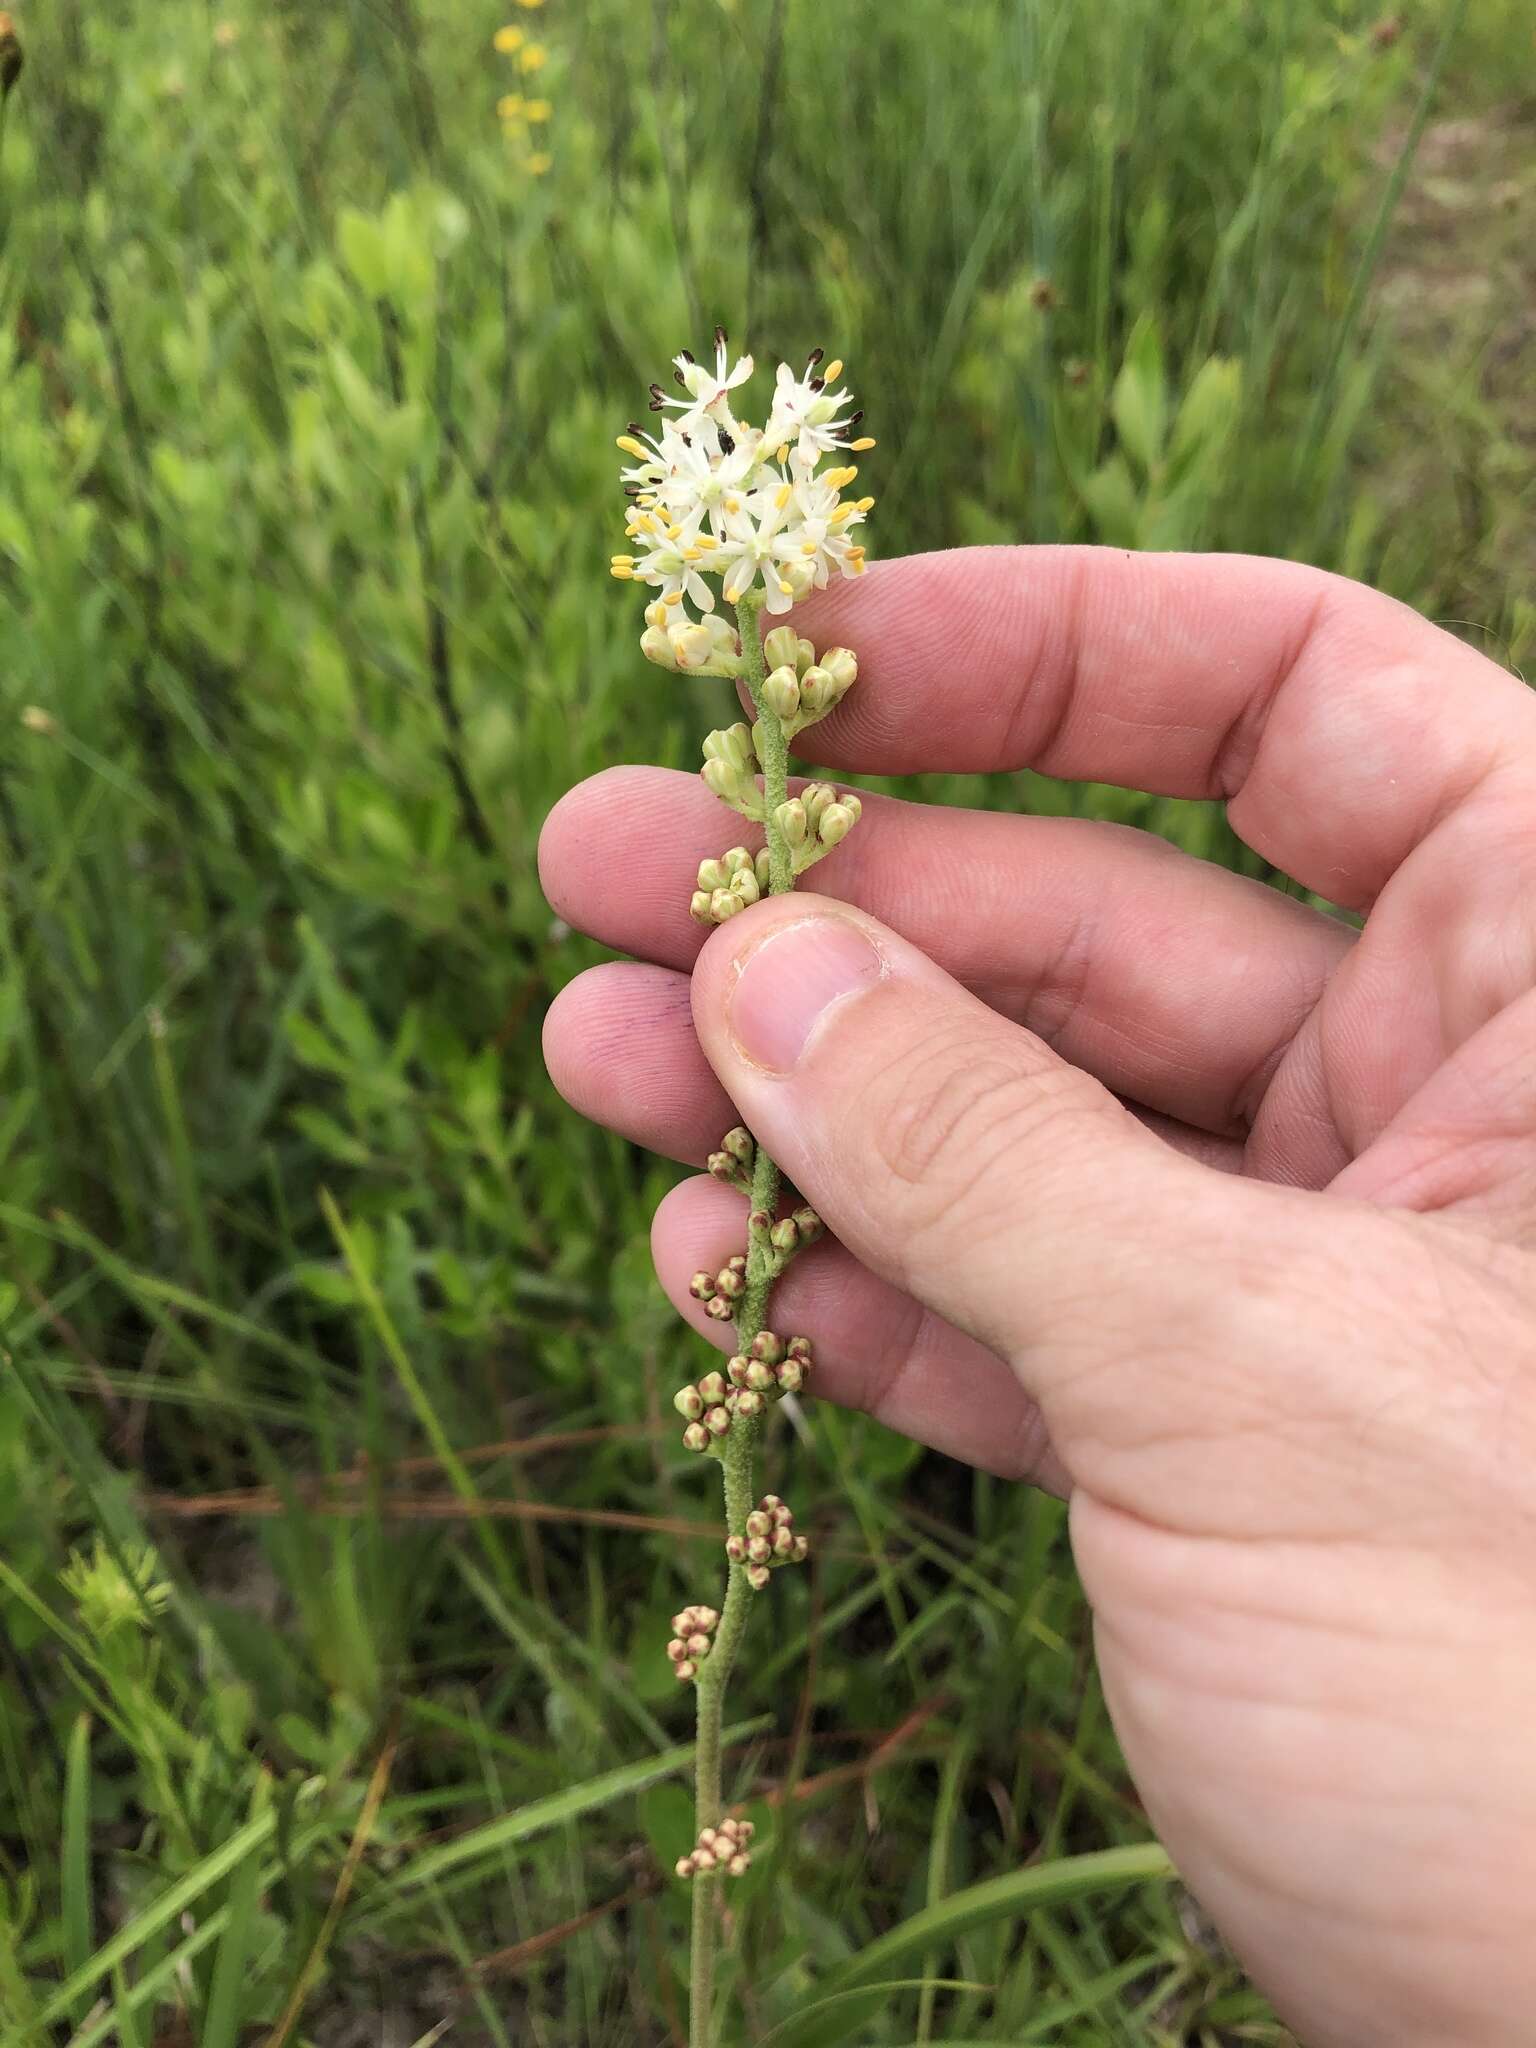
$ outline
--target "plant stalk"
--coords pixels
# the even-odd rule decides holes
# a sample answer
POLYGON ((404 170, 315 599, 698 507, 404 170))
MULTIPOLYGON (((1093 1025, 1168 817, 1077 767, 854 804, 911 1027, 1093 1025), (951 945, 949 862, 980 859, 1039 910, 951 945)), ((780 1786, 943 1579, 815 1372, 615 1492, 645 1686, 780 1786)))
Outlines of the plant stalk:
MULTIPOLYGON (((754 1596, 743 1563, 728 1566, 727 1592, 711 1650, 699 1669, 696 1688, 695 1829, 716 1826, 721 1818, 721 1735, 725 1693, 754 1596)), ((748 683, 759 724, 770 870, 770 895, 789 893, 794 887, 793 852, 773 818, 787 794, 788 743, 781 723, 761 698, 766 669, 759 630, 760 594, 754 593, 735 607, 748 683)), ((694 1877, 690 1963, 690 2048, 715 2048, 714 2001, 721 1876, 719 1871, 694 1877)), ((720 1447, 727 1535, 744 1535, 746 1519, 753 1508, 755 1453, 763 1422, 736 1420, 720 1447)), ((750 1229, 745 1293, 735 1323, 737 1349, 744 1352, 765 1324, 773 1276, 767 1231, 750 1229)), ((760 1144, 756 1151, 750 1202, 753 1215, 775 1216, 782 1182, 777 1166, 760 1144)))

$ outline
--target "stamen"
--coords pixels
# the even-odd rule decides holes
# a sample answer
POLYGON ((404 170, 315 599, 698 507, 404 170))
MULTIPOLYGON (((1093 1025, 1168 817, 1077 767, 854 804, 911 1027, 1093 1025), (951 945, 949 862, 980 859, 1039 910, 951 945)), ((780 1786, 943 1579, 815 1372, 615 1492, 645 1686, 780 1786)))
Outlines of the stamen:
POLYGON ((823 380, 824 384, 834 383, 842 373, 844 366, 842 359, 836 359, 828 365, 823 373, 823 380))
POLYGON ((812 349, 808 357, 806 367, 807 377, 824 358, 824 350, 819 347, 812 349))

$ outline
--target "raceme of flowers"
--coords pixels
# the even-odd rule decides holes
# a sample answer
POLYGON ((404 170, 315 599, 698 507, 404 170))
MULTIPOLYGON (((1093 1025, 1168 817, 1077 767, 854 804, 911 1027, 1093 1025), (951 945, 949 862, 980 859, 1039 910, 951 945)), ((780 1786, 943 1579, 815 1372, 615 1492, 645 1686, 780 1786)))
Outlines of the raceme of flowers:
POLYGON ((731 361, 724 329, 716 329, 713 364, 701 364, 686 350, 675 359, 676 396, 653 384, 650 410, 661 416, 654 434, 633 423, 617 444, 634 462, 620 473, 630 502, 626 531, 636 550, 613 556, 612 574, 657 589, 642 646, 648 657, 663 667, 723 674, 739 673, 735 629, 716 613, 717 596, 732 607, 758 594, 769 613, 782 614, 814 588, 824 588, 834 575, 857 577, 865 567, 864 545, 855 537, 875 500, 844 495, 859 473, 846 457, 876 445, 856 432, 862 417, 838 382, 843 366, 814 350, 802 374, 780 362, 766 419, 759 428, 737 414, 734 396, 754 374, 751 355, 731 361))

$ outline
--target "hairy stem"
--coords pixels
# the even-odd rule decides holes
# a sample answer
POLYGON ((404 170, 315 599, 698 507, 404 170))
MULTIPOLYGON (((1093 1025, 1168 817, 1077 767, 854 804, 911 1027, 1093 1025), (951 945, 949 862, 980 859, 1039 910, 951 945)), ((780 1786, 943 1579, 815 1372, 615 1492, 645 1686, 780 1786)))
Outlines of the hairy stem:
MULTIPOLYGON (((696 1683, 695 1828, 717 1825, 722 1815, 720 1743, 725 1692, 744 1632, 753 1595, 744 1564, 729 1564, 727 1592, 711 1650, 701 1665, 696 1683)), ((762 688, 766 673, 758 622, 761 597, 755 593, 736 608, 748 684, 759 721, 759 745, 764 784, 771 894, 788 893, 794 886, 792 851, 774 820, 774 811, 786 800, 788 744, 781 722, 763 703, 762 688)), ((690 1980, 690 2048, 714 2048, 714 1971, 719 1914, 718 1875, 710 1874, 693 1879, 690 1980)), ((754 1455, 763 1423, 736 1419, 720 1450, 727 1535, 744 1536, 746 1519, 754 1505, 754 1455)), ((773 1277, 767 1229, 749 1230, 746 1290, 735 1323, 737 1348, 744 1352, 765 1324, 773 1277)), ((782 1183, 777 1165, 760 1145, 755 1156, 750 1213, 774 1217, 782 1183)))

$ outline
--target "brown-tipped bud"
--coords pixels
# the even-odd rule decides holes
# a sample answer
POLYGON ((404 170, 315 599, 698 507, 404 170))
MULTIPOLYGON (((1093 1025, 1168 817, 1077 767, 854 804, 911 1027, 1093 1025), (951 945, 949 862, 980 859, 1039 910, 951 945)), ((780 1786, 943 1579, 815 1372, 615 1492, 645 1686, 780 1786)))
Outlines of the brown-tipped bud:
POLYGON ((697 873, 696 881, 699 890, 711 893, 716 889, 728 886, 732 876, 732 870, 727 867, 725 859, 710 858, 701 861, 697 873))
POLYGON ((699 1421, 706 1405, 697 1387, 688 1386, 678 1390, 673 1399, 674 1408, 687 1422, 699 1421))
POLYGON ((763 1393, 749 1388, 741 1391, 735 1395, 736 1413, 744 1419, 754 1419, 762 1414, 765 1406, 763 1393))
POLYGON ((832 679, 838 698, 845 694, 857 678, 858 669, 856 656, 851 649, 839 646, 828 650, 821 658, 819 666, 832 679))
POLYGON ((762 701, 780 721, 792 721, 801 710, 801 689, 793 666, 781 666, 772 671, 766 678, 762 686, 762 701))
POLYGON ((774 1225, 769 1233, 770 1241, 777 1251, 787 1254, 792 1253, 799 1248, 800 1238, 798 1228, 792 1219, 784 1219, 774 1225))
MULTIPOLYGON (((796 1539, 793 1531, 787 1527, 779 1526, 771 1540, 771 1548, 775 1559, 786 1561, 793 1555, 796 1539)), ((690 1639, 690 1651, 694 1640, 690 1639)))
POLYGON ((839 694, 832 676, 821 665, 814 665, 807 670, 799 685, 803 714, 813 719, 823 717, 836 703, 839 694))
POLYGON ((766 1496, 760 1505, 769 1515, 776 1527, 789 1526, 793 1521, 793 1514, 788 1505, 776 1496, 766 1496))
POLYGON ((725 1406, 717 1406, 710 1409, 704 1417, 704 1426, 713 1437, 718 1438, 723 1436, 728 1432, 731 1425, 731 1417, 725 1406))
POLYGON ((809 1543, 807 1537, 802 1534, 796 1534, 794 1538, 793 1547, 791 1554, 791 1562, 798 1564, 804 1562, 808 1556, 809 1550, 809 1543))
MULTIPOLYGON (((707 1169, 711 1176, 729 1185, 739 1185, 740 1170, 736 1162, 725 1153, 721 1151, 710 1154, 707 1161, 707 1169)), ((713 923, 713 915, 706 917, 703 921, 713 923)))
POLYGON ((705 1313, 712 1319, 719 1321, 731 1320, 734 1311, 732 1302, 722 1295, 715 1295, 705 1305, 705 1313))
POLYGON ((739 1277, 745 1277, 748 1262, 746 1254, 738 1254, 732 1256, 726 1263, 726 1270, 739 1277))
POLYGON ((693 1623, 693 1608, 687 1608, 680 1611, 671 1618, 671 1626, 674 1636, 684 1636, 692 1631, 693 1623))
POLYGON ((764 656, 769 667, 774 670, 786 665, 794 672, 798 666, 799 639, 793 630, 785 625, 773 629, 765 636, 763 644, 764 656))
POLYGON ((805 1376, 801 1363, 796 1360, 786 1360, 776 1370, 778 1387, 784 1394, 797 1394, 802 1391, 805 1383, 805 1376))
POLYGON ((749 1538, 766 1537, 770 1535, 773 1526, 771 1515, 761 1509, 750 1511, 745 1520, 745 1532, 749 1538))
POLYGON ((755 1834, 755 1825, 749 1821, 744 1820, 739 1823, 738 1830, 738 1839, 745 1845, 751 1842, 755 1834))
POLYGON ((726 1370, 727 1375, 732 1385, 738 1388, 749 1383, 749 1360, 738 1354, 728 1360, 726 1370))
POLYGON ((755 1592, 762 1590, 769 1584, 771 1575, 769 1567, 765 1564, 753 1564, 748 1566, 746 1575, 749 1584, 755 1592))
POLYGON ((797 1335, 789 1340, 785 1354, 788 1358, 798 1361, 807 1370, 813 1363, 813 1345, 809 1338, 797 1335))
POLYGON ((693 1452, 702 1452, 707 1449, 710 1441, 709 1433, 702 1422, 691 1423, 685 1430, 682 1439, 684 1447, 693 1452))
POLYGON ((748 1217, 749 1231, 755 1234, 770 1231, 772 1220, 768 1213, 762 1210, 753 1210, 748 1217))
POLYGON ((715 651, 713 638, 705 625, 695 622, 673 629, 670 636, 677 667, 681 670, 697 669, 709 662, 715 651))
POLYGON ((771 857, 766 847, 755 856, 754 870, 761 894, 766 896, 771 890, 771 857))
POLYGON ((823 846, 834 847, 844 839, 857 823, 859 812, 851 805, 845 802, 837 802, 827 807, 820 816, 818 836, 823 846))
POLYGON ((747 1543, 747 1553, 749 1562, 754 1565, 768 1565, 773 1556, 772 1544, 766 1536, 754 1536, 747 1543))
POLYGON ((716 1859, 714 1853, 706 1848, 695 1849, 692 1860, 696 1874, 702 1874, 711 1871, 716 1867, 716 1859))
POLYGON ((692 1661, 684 1660, 675 1666, 675 1675, 679 1682, 687 1683, 693 1681, 697 1675, 697 1667, 692 1661))
POLYGON ((719 1834, 715 1828, 705 1827, 700 1830, 696 1842, 696 1848, 706 1848, 712 1852, 716 1850, 719 1840, 719 1834))
POLYGON ((730 1860, 726 1867, 729 1874, 734 1877, 744 1876, 750 1867, 750 1857, 744 1852, 738 1851, 730 1860))
POLYGON ((695 1868, 694 1861, 691 1856, 679 1858, 675 1865, 675 1873, 678 1878, 686 1880, 693 1876, 695 1868))
POLYGON ((686 1656, 695 1661, 700 1660, 708 1654, 710 1647, 710 1640, 708 1634, 696 1633, 688 1638, 686 1646, 686 1656))
POLYGON ((712 1296, 715 1290, 713 1276, 701 1270, 692 1275, 689 1285, 689 1294, 696 1299, 706 1300, 712 1296))
POLYGON ((732 1535, 725 1540, 725 1550, 728 1560, 732 1563, 739 1564, 746 1561, 747 1553, 746 1541, 742 1536, 732 1535))
POLYGON ((741 1274, 723 1268, 716 1278, 716 1291, 728 1301, 735 1301, 740 1299, 746 1291, 745 1282, 741 1274))
POLYGON ((757 1360, 750 1360, 745 1369, 745 1384, 747 1388, 760 1394, 765 1394, 772 1391, 776 1384, 774 1369, 757 1360))
POLYGON ((725 1135, 721 1142, 721 1149, 735 1159, 746 1169, 750 1170, 755 1162, 756 1148, 754 1139, 744 1127, 735 1127, 725 1135))
POLYGON ((666 1653, 670 1661, 676 1664, 684 1660, 687 1655, 687 1646, 681 1637, 674 1637, 667 1645, 666 1653))
MULTIPOLYGON (((748 906, 741 895, 733 889, 726 888, 714 891, 710 899, 710 921, 719 924, 727 922, 748 906)), ((720 791, 716 789, 715 794, 720 795, 720 791)))
POLYGON ((726 1390, 726 1381, 719 1371, 711 1371, 702 1378, 698 1384, 697 1391, 706 1406, 713 1405, 723 1400, 726 1390))
POLYGON ((770 1493, 764 1495, 758 1503, 758 1511, 766 1514, 773 1519, 785 1505, 781 1497, 770 1493))
POLYGON ((825 1233, 825 1225, 818 1213, 808 1205, 802 1205, 792 1212, 792 1220, 802 1241, 807 1244, 816 1242, 825 1233))
POLYGON ((773 1332, 764 1330, 757 1333, 753 1338, 748 1348, 748 1356, 771 1365, 777 1364, 785 1355, 785 1348, 782 1342, 773 1332))

